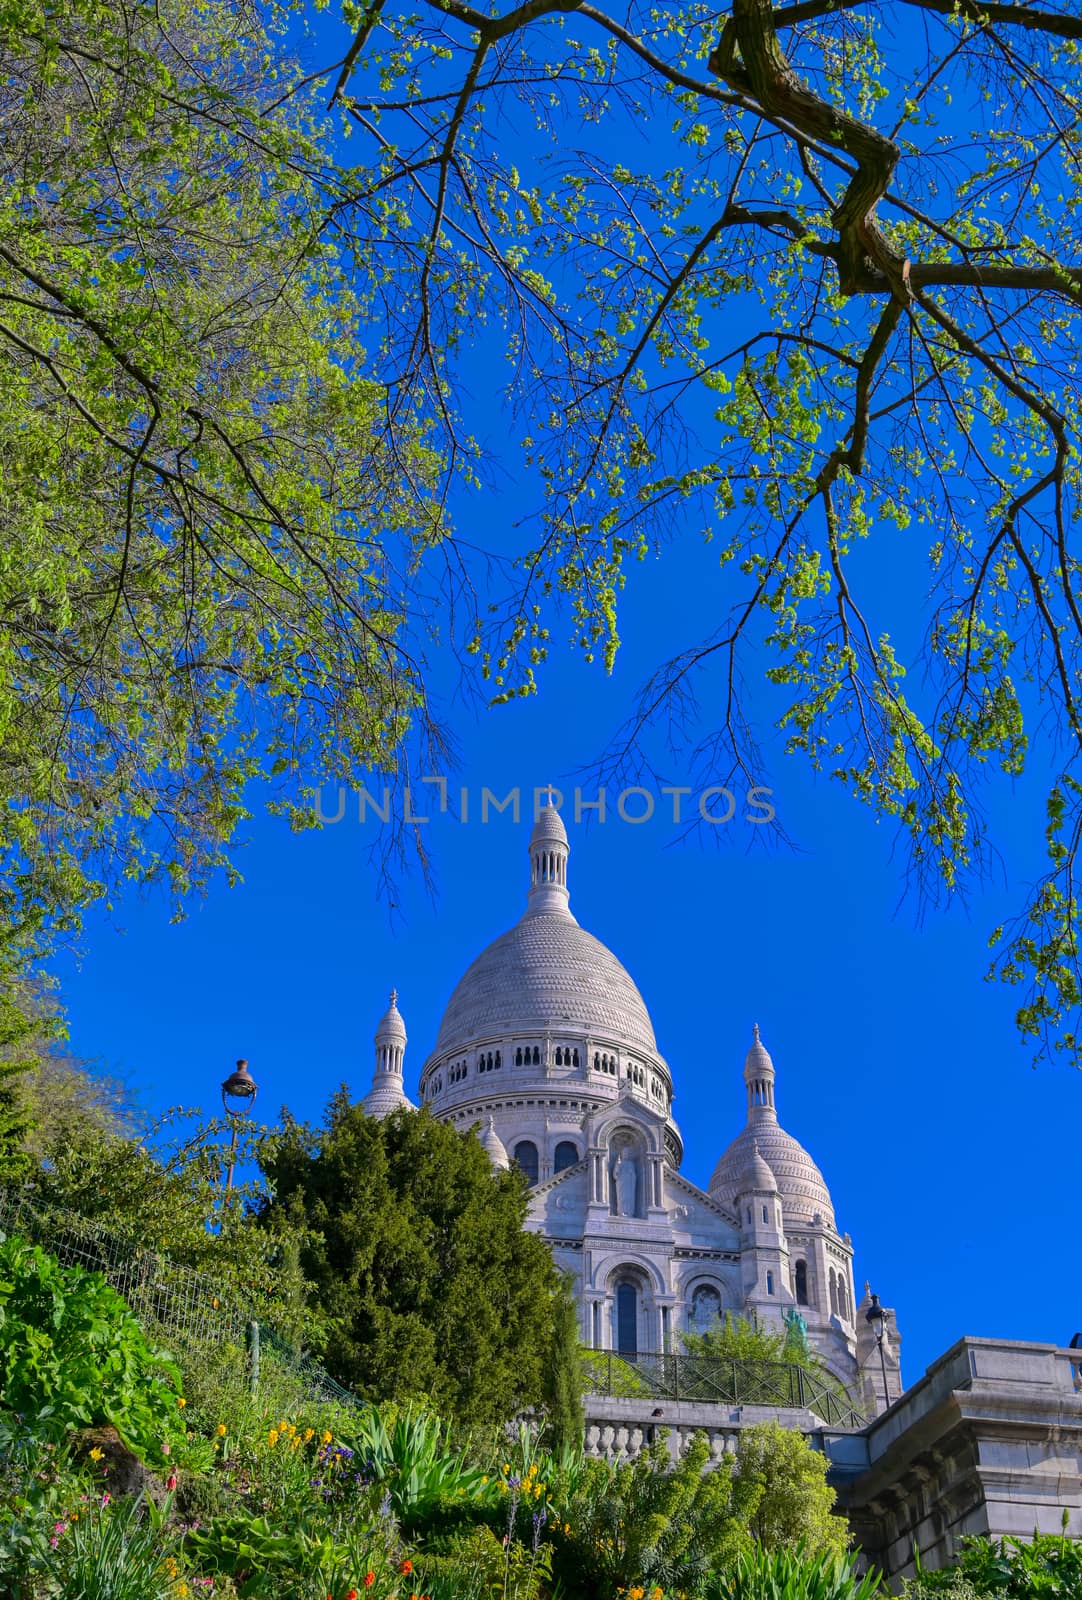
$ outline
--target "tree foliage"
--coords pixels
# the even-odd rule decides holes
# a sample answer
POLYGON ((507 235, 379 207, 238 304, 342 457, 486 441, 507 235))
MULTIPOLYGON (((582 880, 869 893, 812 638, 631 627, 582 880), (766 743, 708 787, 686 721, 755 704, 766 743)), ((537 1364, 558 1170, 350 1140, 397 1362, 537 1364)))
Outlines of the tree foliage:
POLYGON ((300 1262, 316 1314, 326 1322, 324 1361, 337 1378, 376 1400, 425 1396, 464 1425, 498 1423, 545 1399, 548 1369, 567 1294, 545 1241, 523 1229, 528 1205, 525 1183, 518 1172, 496 1173, 479 1141, 422 1112, 398 1112, 381 1121, 368 1117, 343 1089, 333 1098, 321 1130, 289 1121, 262 1158, 272 1197, 262 1208, 262 1219, 273 1227, 281 1218, 303 1238, 300 1262))
POLYGON ((507 603, 479 614, 472 642, 496 699, 530 691, 549 646, 548 596, 567 600, 578 645, 611 666, 618 646, 617 599, 629 565, 673 535, 699 542, 718 622, 706 638, 684 638, 647 684, 602 767, 628 776, 657 760, 649 729, 660 716, 675 754, 702 779, 762 778, 762 762, 742 685, 754 672, 787 748, 901 829, 911 874, 930 895, 958 895, 994 859, 980 783, 1034 769, 1046 789, 1047 862, 1014 926, 995 932, 994 972, 1025 990, 1017 1019, 1025 1037, 1077 1055, 1078 963, 1082 597, 1073 533, 1080 511, 1079 305, 1082 301, 1082 149, 1077 98, 1082 20, 1066 1, 894 0, 729 0, 729 4, 527 0, 482 8, 464 0, 376 0, 344 10, 357 35, 333 86, 375 190, 336 220, 374 267, 368 312, 382 325, 394 395, 440 431, 449 468, 469 455, 467 388, 480 339, 503 342, 507 389, 537 506, 507 603))
POLYGON ((684 1349, 688 1356, 743 1362, 788 1362, 818 1370, 819 1364, 814 1356, 781 1330, 771 1328, 757 1321, 725 1311, 724 1318, 719 1317, 709 1326, 701 1330, 689 1329, 679 1335, 684 1349))
POLYGON ((393 766, 408 733, 426 721, 407 621, 406 569, 440 529, 427 454, 409 428, 382 431, 384 389, 370 374, 348 260, 326 221, 354 198, 349 178, 330 158, 316 103, 286 45, 284 10, 172 0, 152 6, 137 0, 5 0, 0 7, 0 654, 0 865, 19 902, 70 911, 119 878, 161 881, 177 899, 225 859, 251 780, 261 776, 296 826, 312 820, 310 793, 324 777, 393 766))
POLYGON ((232 1129, 223 1118, 207 1119, 198 1112, 176 1108, 155 1119, 145 1116, 112 1080, 98 1078, 81 1064, 52 1055, 29 1074, 29 1103, 40 1109, 25 1151, 24 1192, 47 1226, 85 1234, 90 1245, 99 1229, 112 1238, 113 1246, 154 1253, 166 1275, 174 1264, 204 1272, 222 1299, 231 1299, 267 1320, 290 1340, 318 1342, 318 1325, 304 1307, 303 1285, 298 1264, 299 1243, 277 1216, 273 1228, 258 1226, 249 1212, 263 1191, 259 1178, 242 1176, 253 1167, 256 1149, 267 1130, 238 1122, 238 1180, 228 1195, 224 1183, 232 1129))

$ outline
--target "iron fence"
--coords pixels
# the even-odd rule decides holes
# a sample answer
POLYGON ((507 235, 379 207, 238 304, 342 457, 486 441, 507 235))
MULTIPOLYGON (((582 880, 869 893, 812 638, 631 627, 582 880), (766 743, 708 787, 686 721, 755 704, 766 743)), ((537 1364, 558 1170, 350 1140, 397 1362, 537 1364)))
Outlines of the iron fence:
POLYGON ((830 1426, 843 1431, 857 1431, 866 1421, 830 1378, 792 1363, 750 1360, 741 1361, 695 1355, 588 1350, 585 1356, 591 1394, 603 1397, 655 1397, 669 1400, 810 1410, 830 1426))

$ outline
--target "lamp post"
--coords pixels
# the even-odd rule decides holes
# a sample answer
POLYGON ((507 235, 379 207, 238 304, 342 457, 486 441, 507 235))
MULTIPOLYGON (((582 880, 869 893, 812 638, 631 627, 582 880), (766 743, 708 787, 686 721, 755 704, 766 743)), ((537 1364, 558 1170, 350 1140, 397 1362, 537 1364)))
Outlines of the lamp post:
POLYGON ((231 1132, 229 1163, 225 1187, 227 1197, 233 1185, 239 1119, 250 1113, 257 1094, 257 1085, 249 1073, 247 1060, 242 1059, 237 1061, 235 1069, 221 1085, 223 1109, 230 1122, 231 1132))
POLYGON ((874 1333, 879 1352, 884 1392, 884 1409, 890 1405, 884 1351, 885 1314, 877 1294, 871 1293, 870 1304, 865 1314, 866 1321, 874 1333))

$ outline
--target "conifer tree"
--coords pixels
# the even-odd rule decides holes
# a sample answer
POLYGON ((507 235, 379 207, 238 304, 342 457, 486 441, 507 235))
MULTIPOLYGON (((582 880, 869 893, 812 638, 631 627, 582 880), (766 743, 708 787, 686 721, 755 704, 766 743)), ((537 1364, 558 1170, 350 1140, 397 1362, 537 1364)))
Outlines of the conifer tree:
POLYGON ((372 1399, 424 1397, 468 1427, 503 1422, 525 1407, 544 1404, 561 1319, 567 1316, 567 1294, 545 1241, 524 1230, 528 1202, 525 1182, 518 1171, 496 1172, 477 1140, 432 1117, 428 1111, 400 1111, 381 1121, 368 1117, 343 1088, 333 1097, 321 1130, 289 1120, 262 1158, 271 1193, 260 1214, 268 1226, 283 1216, 302 1234, 301 1263, 313 1303, 329 1330, 322 1358, 335 1377, 372 1399))

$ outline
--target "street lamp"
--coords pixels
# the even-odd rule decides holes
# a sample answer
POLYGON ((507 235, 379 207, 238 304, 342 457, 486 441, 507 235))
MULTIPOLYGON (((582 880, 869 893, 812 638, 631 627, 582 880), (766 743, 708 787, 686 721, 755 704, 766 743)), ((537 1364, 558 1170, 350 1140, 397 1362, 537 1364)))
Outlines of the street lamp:
POLYGON ((257 1094, 257 1085, 249 1073, 247 1060, 242 1059, 237 1061, 235 1069, 221 1085, 223 1109, 231 1124, 230 1158, 225 1188, 227 1196, 233 1185, 239 1118, 250 1113, 257 1094))
POLYGON ((884 1351, 885 1313, 877 1294, 871 1293, 870 1304, 865 1314, 866 1321, 874 1333, 878 1347, 884 1388, 884 1408, 890 1405, 884 1351))

